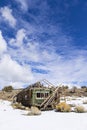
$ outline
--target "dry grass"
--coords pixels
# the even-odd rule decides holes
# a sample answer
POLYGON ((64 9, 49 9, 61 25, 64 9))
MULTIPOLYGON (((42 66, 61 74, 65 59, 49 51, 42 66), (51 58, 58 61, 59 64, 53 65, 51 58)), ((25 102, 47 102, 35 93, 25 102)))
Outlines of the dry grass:
POLYGON ((20 103, 16 102, 12 104, 12 107, 15 109, 20 109, 25 110, 27 108, 20 103))
POLYGON ((76 106, 74 110, 75 112, 80 113, 84 113, 85 112, 85 108, 82 106, 76 106))
POLYGON ((69 105, 64 102, 62 102, 57 105, 56 106, 56 111, 63 112, 70 112, 71 110, 71 109, 70 105, 69 105))
POLYGON ((27 115, 41 115, 41 111, 36 107, 34 106, 33 105, 27 115))

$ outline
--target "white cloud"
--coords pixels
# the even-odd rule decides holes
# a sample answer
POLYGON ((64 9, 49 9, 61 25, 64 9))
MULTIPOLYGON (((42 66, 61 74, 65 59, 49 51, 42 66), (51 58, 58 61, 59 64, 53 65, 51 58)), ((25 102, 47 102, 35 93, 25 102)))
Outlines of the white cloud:
MULTIPOLYGON (((66 83, 76 82, 74 81, 82 82, 86 81, 87 77, 87 73, 86 75, 85 70, 87 70, 86 56, 87 54, 84 50, 80 51, 76 49, 74 50, 73 46, 71 51, 70 49, 70 54, 68 50, 67 55, 61 55, 60 53, 56 52, 55 47, 50 48, 50 46, 46 46, 46 44, 44 45, 39 43, 33 42, 33 43, 28 41, 27 33, 23 33, 25 34, 22 40, 22 43, 19 49, 17 50, 10 50, 10 55, 12 55, 14 56, 16 60, 18 60, 23 63, 25 63, 25 61, 29 62, 29 61, 42 63, 44 65, 33 64, 30 66, 38 70, 41 70, 49 72, 45 74, 41 73, 33 72, 34 76, 34 80, 36 79, 38 80, 42 78, 46 78, 54 82, 55 81, 57 83, 66 83), (27 37, 27 41, 25 45, 23 42, 23 39, 26 37, 27 37), (76 53, 76 57, 75 55, 76 53)), ((17 37, 13 40, 17 41, 17 37)), ((19 31, 20 32, 19 30, 17 33, 17 35, 19 31)), ((67 49, 69 49, 68 46, 67 49)), ((67 42, 67 37, 66 40, 67 42)))
POLYGON ((26 31, 24 29, 20 29, 20 31, 19 29, 16 35, 16 38, 14 39, 10 39, 9 43, 13 46, 21 47, 21 45, 22 45, 24 41, 23 40, 27 38, 26 35, 26 31))
POLYGON ((3 81, 3 85, 4 85, 4 81, 7 81, 8 84, 8 82, 11 83, 9 82, 16 83, 18 82, 19 83, 25 83, 25 84, 33 79, 33 75, 32 74, 31 69, 28 65, 28 67, 24 66, 21 65, 16 62, 17 61, 12 60, 10 56, 8 55, 4 55, 0 62, 0 77, 3 81))
POLYGON ((25 57, 28 56, 28 59, 32 61, 37 62, 40 60, 39 57, 40 56, 39 53, 40 52, 39 49, 39 45, 40 44, 36 43, 35 44, 30 42, 27 44, 27 47, 24 47, 23 50, 25 50, 24 53, 25 57))
POLYGON ((5 21, 6 20, 8 22, 11 27, 15 27, 16 25, 16 20, 12 14, 12 9, 8 8, 10 7, 4 6, 6 7, 2 7, 0 10, 1 14, 5 21))
POLYGON ((86 57, 80 56, 78 56, 72 59, 67 59, 61 60, 63 59, 57 59, 52 62, 53 61, 49 62, 46 62, 44 66, 37 66, 36 69, 40 69, 47 70, 50 72, 46 74, 40 74, 40 77, 38 73, 35 73, 35 77, 38 79, 45 78, 45 77, 52 82, 58 84, 62 83, 65 84, 65 83, 69 84, 73 84, 73 82, 77 82, 78 84, 79 85, 83 83, 83 84, 86 83, 87 75, 86 71, 87 69, 87 64, 86 59, 87 61, 86 57))
POLYGON ((28 1, 26 0, 15 0, 20 3, 21 7, 21 9, 25 10, 26 12, 28 8, 28 1))
POLYGON ((2 32, 0 30, 0 55, 4 53, 7 49, 7 44, 5 40, 2 35, 2 32))
MULTIPOLYGON (((9 47, 7 47, 7 44, 3 36, 2 37, 2 33, 0 30, 0 87, 2 87, 8 85, 13 85, 15 87, 23 87, 23 85, 30 83, 33 79, 34 78, 32 73, 31 68, 28 64, 28 66, 24 65, 24 66, 19 64, 17 61, 12 59, 9 53, 9 47)), ((13 42, 12 46, 16 45, 15 44, 21 48, 23 41, 26 36, 26 33, 24 29, 21 29, 17 32, 16 39, 13 40, 17 43, 14 44, 13 42)), ((19 54, 17 57, 20 58, 19 54)), ((15 52, 16 54, 16 49, 15 52)), ((33 48, 32 46, 31 48, 33 48)), ((12 52, 13 54, 13 51, 12 52)))
POLYGON ((29 41, 28 34, 27 36, 27 32, 26 30, 22 28, 23 29, 18 30, 16 35, 15 39, 10 39, 9 43, 11 46, 15 46, 19 48, 16 50, 9 48, 9 51, 10 55, 11 55, 17 59, 17 60, 24 61, 40 62, 45 62, 52 61, 56 59, 60 59, 62 57, 56 54, 54 49, 56 49, 52 46, 51 50, 49 46, 47 47, 46 45, 35 42, 29 41))
POLYGON ((16 39, 17 43, 18 44, 22 45, 23 44, 23 40, 26 39, 26 31, 24 29, 20 29, 17 33, 16 37, 17 41, 16 39))
POLYGON ((20 49, 15 50, 15 51, 10 48, 9 47, 9 51, 10 55, 11 55, 17 58, 17 56, 19 60, 23 61, 28 59, 28 61, 35 61, 35 62, 39 61, 39 54, 38 56, 39 53, 37 52, 41 52, 40 47, 39 49, 39 45, 40 44, 36 43, 29 42, 28 36, 26 30, 22 29, 20 29, 19 31, 18 29, 15 39, 10 39, 9 43, 11 46, 15 46, 19 48, 20 49), (26 44, 24 43, 26 40, 26 44))
MULTIPOLYGON (((34 42, 30 42, 28 38, 28 36, 26 30, 22 29, 19 29, 17 33, 15 39, 13 39, 14 42, 10 43, 11 44, 13 48, 7 48, 9 49, 8 53, 14 58, 15 62, 16 60, 23 64, 25 66, 26 64, 29 65, 31 69, 32 68, 34 68, 37 70, 33 72, 32 71, 30 75, 34 74, 33 75, 34 77, 32 81, 36 81, 40 79, 44 79, 45 78, 52 82, 57 84, 60 83, 66 83, 71 84, 74 82, 78 82, 78 84, 82 84, 81 83, 86 81, 87 77, 87 72, 86 74, 87 66, 87 62, 86 64, 87 58, 86 59, 87 52, 84 50, 80 50, 74 49, 72 46, 72 50, 69 51, 65 54, 67 55, 61 55, 60 53, 56 52, 54 45, 51 49, 50 46, 46 46, 46 45, 34 42), (48 73, 39 73, 38 71, 42 70, 46 72, 48 73), (19 48, 16 49, 13 49, 15 45, 19 48), (25 42, 24 39, 26 39, 26 44, 23 42, 25 42), (42 64, 43 65, 38 64, 40 65, 37 64, 38 62, 42 64), (34 63, 32 64, 28 64, 30 62, 34 63), (36 63, 35 65, 34 62, 36 63)), ((13 78, 14 79, 16 84, 16 80, 19 79, 19 83, 20 82, 22 78, 18 78, 16 79, 14 75, 13 78)), ((15 71, 16 73, 21 74, 17 76, 21 77, 19 76, 23 74, 20 73, 15 71)), ((20 69, 20 72, 24 70, 22 70, 20 69)), ((9 69, 8 74, 10 71, 10 69, 9 69)), ((67 46, 67 50, 69 49, 67 46)), ((16 66, 16 64, 13 65, 16 66)), ((7 65, 9 66, 9 64, 7 65)), ((28 71, 27 69, 26 71, 28 71)), ((67 42, 67 39, 66 40, 67 42)))
MULTIPOLYGON (((39 5, 36 4, 40 2, 29 0, 16 0, 24 11, 27 11, 28 7, 28 1, 29 3, 30 8, 35 8, 39 9, 40 12, 41 8, 42 10, 37 17, 37 19, 33 14, 29 14, 29 16, 38 24, 32 24, 32 22, 28 22, 24 19, 21 17, 18 18, 18 22, 20 23, 21 27, 25 27, 17 31, 15 38, 10 39, 8 44, 10 44, 10 48, 7 44, 0 31, 0 54, 4 54, 0 59, 0 84, 8 84, 10 83, 14 85, 22 84, 28 82, 34 81, 45 78, 53 82, 54 83, 71 83, 75 81, 80 82, 80 83, 86 81, 87 77, 87 72, 86 74, 87 66, 87 60, 86 55, 87 57, 87 51, 82 50, 82 52, 77 50, 77 49, 72 46, 73 41, 72 37, 68 36, 67 35, 63 33, 62 28, 55 25, 52 25, 49 20, 42 23, 40 22, 43 21, 43 18, 47 19, 48 15, 46 14, 50 13, 48 5, 46 1, 44 4, 40 4, 44 2, 43 0, 39 5), (40 70, 46 71, 49 72, 45 74, 41 73, 40 72, 39 74, 40 70), (32 72, 30 68, 34 68, 37 69, 36 72, 32 72), (7 50, 8 47, 8 55, 7 55, 3 53, 7 50), (30 35, 31 39, 28 39, 30 35), (42 64, 38 65, 38 62, 42 64), (18 64, 22 62, 22 65, 18 64), (30 65, 28 63, 32 62, 30 65), (42 8, 44 6, 43 10, 42 8), (27 64, 28 68, 26 66, 27 64), (40 42, 42 41, 43 43, 40 42)), ((6 7, 4 7, 0 9, 0 13, 1 13, 3 18, 13 27, 17 26, 16 25, 16 20, 14 17, 10 8, 5 6, 6 7)))

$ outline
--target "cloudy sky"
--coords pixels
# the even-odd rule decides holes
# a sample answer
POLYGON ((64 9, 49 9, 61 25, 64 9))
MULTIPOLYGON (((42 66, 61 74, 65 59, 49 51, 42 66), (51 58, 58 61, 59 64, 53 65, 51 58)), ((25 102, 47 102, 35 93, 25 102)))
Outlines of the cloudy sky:
POLYGON ((87 1, 85 0, 9 0, 0 0, 0 88, 7 85, 12 85, 15 87, 23 87, 29 84, 37 81, 42 79, 46 79, 55 84, 60 84, 87 85, 87 1))

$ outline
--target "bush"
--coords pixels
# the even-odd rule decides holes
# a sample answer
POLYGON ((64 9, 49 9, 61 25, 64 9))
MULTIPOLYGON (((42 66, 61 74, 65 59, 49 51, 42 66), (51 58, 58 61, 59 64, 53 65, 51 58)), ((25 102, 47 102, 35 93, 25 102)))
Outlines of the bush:
POLYGON ((57 105, 56 106, 56 111, 63 112, 70 112, 71 110, 71 109, 70 105, 69 105, 64 102, 62 102, 57 105))
POLYGON ((6 86, 1 90, 7 92, 12 92, 13 88, 12 86, 6 86))
POLYGON ((76 106, 74 110, 76 111, 74 112, 80 113, 84 113, 85 111, 84 107, 82 106, 76 106))
POLYGON ((87 86, 81 86, 81 88, 87 88, 87 86))
POLYGON ((38 107, 32 106, 30 111, 29 111, 27 115, 41 115, 41 111, 37 108, 38 107))
POLYGON ((20 103, 16 102, 12 104, 12 107, 15 109, 20 109, 25 110, 25 106, 24 106, 20 103))

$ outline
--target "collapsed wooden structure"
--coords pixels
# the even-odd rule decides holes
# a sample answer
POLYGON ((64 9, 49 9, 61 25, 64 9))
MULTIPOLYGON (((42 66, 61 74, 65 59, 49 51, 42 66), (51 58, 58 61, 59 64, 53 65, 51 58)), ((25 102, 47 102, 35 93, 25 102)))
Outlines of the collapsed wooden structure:
POLYGON ((16 95, 15 94, 14 101, 21 103, 22 103, 22 105, 30 107, 31 106, 36 106, 40 108, 42 110, 53 109, 55 105, 59 103, 60 96, 59 95, 59 87, 56 87, 48 81, 47 80, 44 80, 40 81, 34 84, 30 85, 28 85, 30 86, 24 89, 16 95), (45 83, 45 85, 42 84, 45 83))

